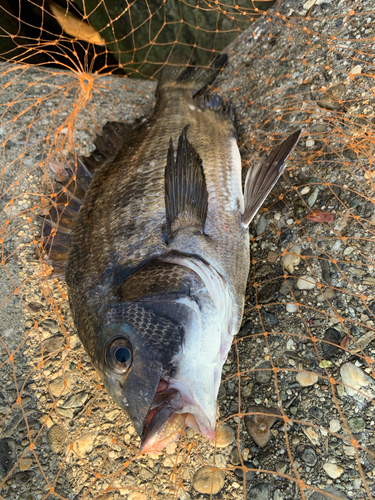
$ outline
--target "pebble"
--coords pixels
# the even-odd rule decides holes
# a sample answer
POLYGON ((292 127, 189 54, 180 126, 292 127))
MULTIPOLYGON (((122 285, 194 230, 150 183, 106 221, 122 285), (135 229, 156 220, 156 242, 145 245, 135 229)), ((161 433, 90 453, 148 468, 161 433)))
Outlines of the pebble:
POLYGON ((252 486, 247 495, 247 500, 270 500, 272 497, 272 489, 270 485, 265 483, 259 483, 258 485, 252 486))
POLYGON ((355 450, 353 446, 345 446, 344 444, 343 448, 344 452, 347 456, 355 456, 355 450))
POLYGON ((320 443, 320 441, 318 435, 312 427, 304 427, 303 430, 304 434, 307 436, 310 441, 314 446, 318 446, 320 443))
POLYGON ((283 263, 286 270, 292 275, 294 271, 294 267, 298 265, 300 263, 301 247, 300 245, 295 245, 289 249, 287 254, 283 257, 283 263))
POLYGON ((278 324, 278 320, 276 316, 263 309, 261 311, 262 316, 264 320, 269 326, 273 326, 278 324))
POLYGON ((341 500, 348 500, 348 498, 343 491, 336 488, 331 485, 324 491, 329 494, 331 495, 327 495, 322 491, 316 491, 312 493, 309 500, 327 500, 332 499, 332 495, 337 498, 341 500))
POLYGON ((329 430, 336 433, 340 430, 341 426, 341 424, 339 420, 337 419, 331 419, 329 423, 329 430))
POLYGON ((235 432, 229 425, 225 424, 219 424, 216 429, 216 437, 214 441, 212 441, 212 444, 219 448, 223 448, 228 446, 233 443, 236 437, 235 432))
POLYGON ((229 457, 230 461, 232 465, 238 465, 241 463, 240 460, 240 456, 239 451, 237 446, 234 446, 231 451, 229 457))
POLYGON ((269 220, 269 216, 265 214, 262 214, 257 223, 256 230, 257 236, 259 236, 264 233, 265 230, 267 226, 269 220))
POLYGON ((309 207, 312 207, 315 203, 317 199, 319 192, 319 188, 316 188, 312 193, 307 200, 309 207))
POLYGON ((312 467, 316 465, 317 461, 317 456, 315 451, 311 446, 305 445, 299 445, 297 449, 297 453, 300 455, 302 460, 310 467, 312 467))
POLYGON ((180 490, 178 498, 178 500, 191 500, 191 495, 187 492, 183 490, 180 490))
POLYGON ((211 468, 203 467, 196 471, 193 477, 193 481, 192 481, 194 489, 200 493, 207 494, 216 494, 223 488, 225 480, 225 476, 224 472, 218 470, 214 471, 211 468))
POLYGON ((313 289, 316 285, 316 280, 314 277, 305 275, 298 279, 297 284, 297 288, 300 290, 306 290, 313 289))
POLYGON ((306 142, 306 147, 310 147, 314 146, 315 142, 313 139, 308 139, 306 142))
POLYGON ((318 377, 319 376, 314 373, 304 372, 298 372, 296 376, 296 381, 299 383, 301 387, 308 387, 313 385, 317 383, 318 381, 318 377))
POLYGON ((53 396, 56 397, 60 396, 63 392, 65 387, 63 377, 57 377, 56 379, 49 383, 49 388, 53 396))
POLYGON ((50 445, 52 449, 56 454, 60 452, 63 448, 65 444, 66 440, 66 436, 64 430, 62 426, 58 424, 53 424, 49 430, 48 431, 48 440, 50 445))
POLYGON ((305 10, 309 10, 312 6, 316 5, 320 5, 324 3, 329 4, 331 0, 309 0, 303 5, 303 9, 305 10))
POLYGON ((27 491, 26 491, 22 493, 21 494, 18 499, 19 500, 35 500, 37 497, 38 499, 43 497, 41 494, 40 497, 38 497, 34 496, 31 492, 27 491))
POLYGON ((345 391, 347 395, 354 396, 359 396, 358 390, 360 390, 364 387, 368 386, 371 382, 371 379, 362 371, 363 370, 352 363, 348 362, 341 366, 340 373, 342 378, 342 382, 347 385, 345 385, 345 391))
POLYGON ((19 472, 15 474, 15 478, 17 482, 26 483, 32 479, 34 475, 34 472, 32 471, 22 471, 24 472, 19 472))
POLYGON ((323 468, 327 474, 327 475, 333 479, 336 479, 340 477, 344 471, 343 470, 343 469, 336 464, 335 463, 327 462, 327 463, 323 465, 323 468))
POLYGON ((366 424, 365 420, 361 417, 355 417, 348 420, 348 422, 349 428, 354 432, 361 432, 365 430, 366 424))
POLYGON ((330 359, 337 355, 341 350, 338 346, 340 345, 341 339, 341 335, 339 331, 334 328, 330 328, 325 331, 323 338, 323 341, 326 341, 321 343, 321 346, 325 359, 330 359))
POLYGON ((288 463, 284 461, 279 461, 275 463, 275 470, 280 474, 284 474, 287 470, 288 466, 288 463))
POLYGON ((30 468, 33 462, 33 459, 31 458, 23 458, 19 460, 19 467, 21 472, 26 471, 30 468))
POLYGON ((42 342, 43 350, 44 354, 48 354, 60 350, 64 343, 65 339, 65 337, 60 335, 56 335, 52 337, 49 337, 42 342))
POLYGON ((27 305, 33 312, 37 312, 41 309, 43 308, 43 304, 39 302, 35 301, 32 301, 27 304, 27 305))
MULTIPOLYGON (((54 320, 50 319, 45 319, 41 324, 41 326, 47 330, 52 334, 54 334, 58 333, 59 329, 58 325, 57 324, 54 320)), ((64 338, 63 336, 62 338, 64 338)))
POLYGON ((298 307, 293 303, 288 303, 286 306, 286 311, 292 313, 294 313, 298 311, 298 307))
POLYGON ((310 186, 305 186, 305 187, 301 189, 300 193, 303 195, 308 194, 310 192, 311 188, 310 186))
POLYGON ((93 444, 95 439, 96 439, 98 433, 94 431, 90 432, 88 432, 82 435, 74 441, 73 446, 74 451, 80 456, 84 456, 83 455, 91 452, 93 448, 93 444))
MULTIPOLYGON (((221 454, 216 454, 215 459, 215 467, 219 469, 223 469, 226 468, 227 464, 227 458, 225 455, 221 454)), ((181 462, 183 459, 183 457, 181 453, 181 462)))
POLYGON ((251 334, 252 326, 252 320, 247 320, 241 328, 238 334, 239 337, 247 336, 251 334))
POLYGON ((246 415, 245 418, 246 429, 257 445, 262 448, 268 443, 272 436, 271 429, 273 425, 279 417, 275 416, 280 413, 278 409, 274 408, 269 408, 261 406, 250 406, 247 411, 249 413, 263 413, 260 415, 246 415))
POLYGON ((0 480, 2 480, 10 471, 13 467, 17 459, 16 448, 16 443, 11 439, 4 438, 0 440, 0 480))
POLYGON ((74 413, 72 409, 68 409, 61 407, 57 407, 56 409, 60 415, 69 419, 73 419, 74 413))
POLYGON ((128 500, 147 500, 147 495, 143 493, 135 491, 132 492, 127 496, 128 500))
POLYGON ((323 302, 327 300, 330 300, 336 296, 336 292, 335 289, 331 288, 328 288, 325 292, 324 290, 324 294, 319 294, 317 297, 317 301, 319 302, 323 302))
MULTIPOLYGON (((244 476, 244 472, 243 468, 236 468, 235 470, 235 474, 238 479, 243 480, 244 476)), ((252 470, 247 470, 245 474, 246 480, 247 481, 253 480, 255 476, 255 472, 252 470)), ((254 464, 252 462, 244 461, 244 466, 248 469, 254 469, 256 468, 254 464)))
POLYGON ((362 67, 359 65, 357 65, 352 68, 351 73, 353 75, 360 74, 362 71, 362 67))
POLYGON ((273 376, 272 366, 270 362, 266 361, 260 364, 257 368, 257 369, 255 373, 255 377, 256 381, 260 384, 268 384, 273 376))
POLYGON ((285 246, 293 237, 292 233, 290 228, 287 228, 280 233, 280 239, 283 246, 285 246))
POLYGON ((63 408, 69 408, 74 409, 82 407, 82 405, 86 402, 88 398, 88 394, 87 393, 82 391, 77 394, 77 395, 73 394, 62 404, 63 408))

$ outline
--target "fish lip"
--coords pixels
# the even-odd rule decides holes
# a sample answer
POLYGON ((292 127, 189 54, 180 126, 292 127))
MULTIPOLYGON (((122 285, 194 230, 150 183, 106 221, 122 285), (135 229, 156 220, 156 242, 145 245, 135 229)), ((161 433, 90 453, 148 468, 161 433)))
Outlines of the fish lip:
POLYGON ((179 390, 171 388, 168 388, 164 390, 156 393, 148 414, 146 420, 141 437, 141 442, 140 451, 142 451, 150 442, 156 438, 158 433, 163 430, 166 423, 172 415, 183 407, 181 394, 179 390))

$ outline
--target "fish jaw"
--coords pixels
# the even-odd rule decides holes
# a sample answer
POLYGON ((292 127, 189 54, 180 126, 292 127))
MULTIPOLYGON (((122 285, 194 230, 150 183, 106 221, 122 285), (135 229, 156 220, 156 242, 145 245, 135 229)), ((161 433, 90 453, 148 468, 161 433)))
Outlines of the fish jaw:
POLYGON ((139 356, 139 360, 129 375, 125 380, 120 380, 118 376, 107 371, 107 375, 105 378, 105 385, 109 393, 120 407, 126 412, 132 421, 137 434, 142 436, 145 423, 158 387, 163 368, 161 364, 139 356))
POLYGON ((156 451, 161 451, 164 447, 178 439, 186 427, 190 427, 211 441, 215 438, 216 416, 216 388, 213 374, 206 371, 206 377, 201 375, 198 385, 189 381, 182 384, 181 380, 169 379, 168 390, 157 392, 144 428, 142 436, 141 451, 145 452, 156 451), (161 399, 159 406, 153 407, 158 404, 161 399))
POLYGON ((186 427, 190 427, 211 441, 215 438, 216 416, 216 401, 221 371, 221 366, 217 365, 217 370, 214 371, 206 366, 202 366, 186 373, 187 377, 183 380, 184 376, 181 370, 177 378, 171 378, 168 382, 168 390, 157 392, 144 428, 142 436, 141 452, 157 451, 161 451, 164 447, 178 439, 186 427), (158 399, 162 400, 161 404, 153 408, 158 403, 158 399))

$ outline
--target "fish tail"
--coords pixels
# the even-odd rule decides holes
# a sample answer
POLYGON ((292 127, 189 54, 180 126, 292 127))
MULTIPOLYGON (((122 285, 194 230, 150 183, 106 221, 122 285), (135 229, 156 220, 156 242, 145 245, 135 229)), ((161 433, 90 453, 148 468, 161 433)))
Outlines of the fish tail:
POLYGON ((203 67, 188 65, 177 56, 171 56, 169 60, 170 65, 164 67, 160 75, 156 92, 157 97, 163 90, 169 88, 178 82, 191 89, 192 97, 196 97, 205 91, 208 86, 211 85, 218 75, 223 70, 228 58, 226 54, 218 54, 211 62, 209 66, 203 67))

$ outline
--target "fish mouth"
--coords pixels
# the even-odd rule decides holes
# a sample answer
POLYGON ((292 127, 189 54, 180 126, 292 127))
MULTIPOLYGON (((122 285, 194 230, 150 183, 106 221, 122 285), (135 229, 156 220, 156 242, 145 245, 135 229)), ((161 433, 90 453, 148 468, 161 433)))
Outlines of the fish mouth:
POLYGON ((147 451, 160 450, 170 443, 176 440, 185 426, 185 416, 175 414, 183 408, 182 396, 179 390, 169 387, 169 384, 163 379, 161 379, 156 392, 146 419, 141 437, 141 444, 140 451, 147 451), (172 422, 176 425, 167 425, 172 422), (177 419, 179 422, 173 422, 177 419))

